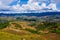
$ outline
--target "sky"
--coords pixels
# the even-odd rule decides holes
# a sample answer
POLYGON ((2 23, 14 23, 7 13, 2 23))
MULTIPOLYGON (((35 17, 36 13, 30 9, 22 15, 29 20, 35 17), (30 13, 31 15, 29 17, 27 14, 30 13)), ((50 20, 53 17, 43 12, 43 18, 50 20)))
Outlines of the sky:
POLYGON ((26 13, 31 12, 33 11, 31 10, 34 10, 38 12, 39 12, 43 11, 41 12, 46 11, 60 11, 60 0, 0 0, 0 12, 9 12, 7 11, 12 12, 17 12, 24 13, 28 12, 26 13))

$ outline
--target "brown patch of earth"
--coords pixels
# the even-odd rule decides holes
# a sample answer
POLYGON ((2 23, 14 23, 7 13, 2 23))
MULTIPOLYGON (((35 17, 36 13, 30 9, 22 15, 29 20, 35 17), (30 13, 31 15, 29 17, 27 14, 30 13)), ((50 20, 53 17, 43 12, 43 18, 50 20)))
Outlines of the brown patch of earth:
POLYGON ((53 33, 50 33, 42 35, 47 39, 50 40, 60 40, 60 34, 53 33))

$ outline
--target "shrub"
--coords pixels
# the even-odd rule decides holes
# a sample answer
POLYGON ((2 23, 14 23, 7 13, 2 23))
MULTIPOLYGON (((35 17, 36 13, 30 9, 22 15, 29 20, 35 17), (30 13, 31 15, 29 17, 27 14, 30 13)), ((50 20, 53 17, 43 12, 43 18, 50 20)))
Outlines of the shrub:
POLYGON ((20 20, 23 18, 18 17, 15 19, 20 20))
POLYGON ((47 27, 44 25, 39 25, 41 24, 37 25, 36 29, 38 30, 36 31, 43 30, 47 27))
POLYGON ((21 25, 16 23, 11 23, 14 24, 16 28, 22 28, 22 26, 21 25))
POLYGON ((5 22, 0 24, 0 29, 6 28, 9 24, 9 22, 5 22))
POLYGON ((39 34, 39 32, 38 31, 26 28, 25 30, 35 34, 39 34))
POLYGON ((36 25, 36 23, 30 23, 32 24, 28 24, 28 26, 32 26, 31 27, 36 25))
POLYGON ((17 24, 16 23, 15 27, 22 28, 21 25, 17 24))
POLYGON ((50 31, 53 33, 55 33, 60 34, 60 30, 59 29, 55 29, 55 30, 50 31))

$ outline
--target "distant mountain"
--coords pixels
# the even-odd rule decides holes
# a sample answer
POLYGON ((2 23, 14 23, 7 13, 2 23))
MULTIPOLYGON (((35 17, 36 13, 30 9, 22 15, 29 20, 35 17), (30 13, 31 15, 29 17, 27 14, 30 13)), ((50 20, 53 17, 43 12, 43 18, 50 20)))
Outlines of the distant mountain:
POLYGON ((11 10, 1 9, 0 10, 1 11, 9 11, 11 10))
POLYGON ((8 14, 4 13, 0 13, 0 16, 4 16, 2 15, 7 16, 42 16, 53 15, 60 15, 60 12, 43 12, 41 13, 10 13, 8 14))

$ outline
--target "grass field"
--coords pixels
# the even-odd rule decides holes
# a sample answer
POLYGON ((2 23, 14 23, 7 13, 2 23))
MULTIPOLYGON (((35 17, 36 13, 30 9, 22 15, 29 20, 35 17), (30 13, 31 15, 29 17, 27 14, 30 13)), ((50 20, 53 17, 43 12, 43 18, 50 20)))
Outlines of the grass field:
POLYGON ((44 38, 39 36, 35 34, 34 36, 33 34, 27 35, 19 35, 13 34, 6 32, 4 32, 0 31, 0 40, 46 40, 44 38))

